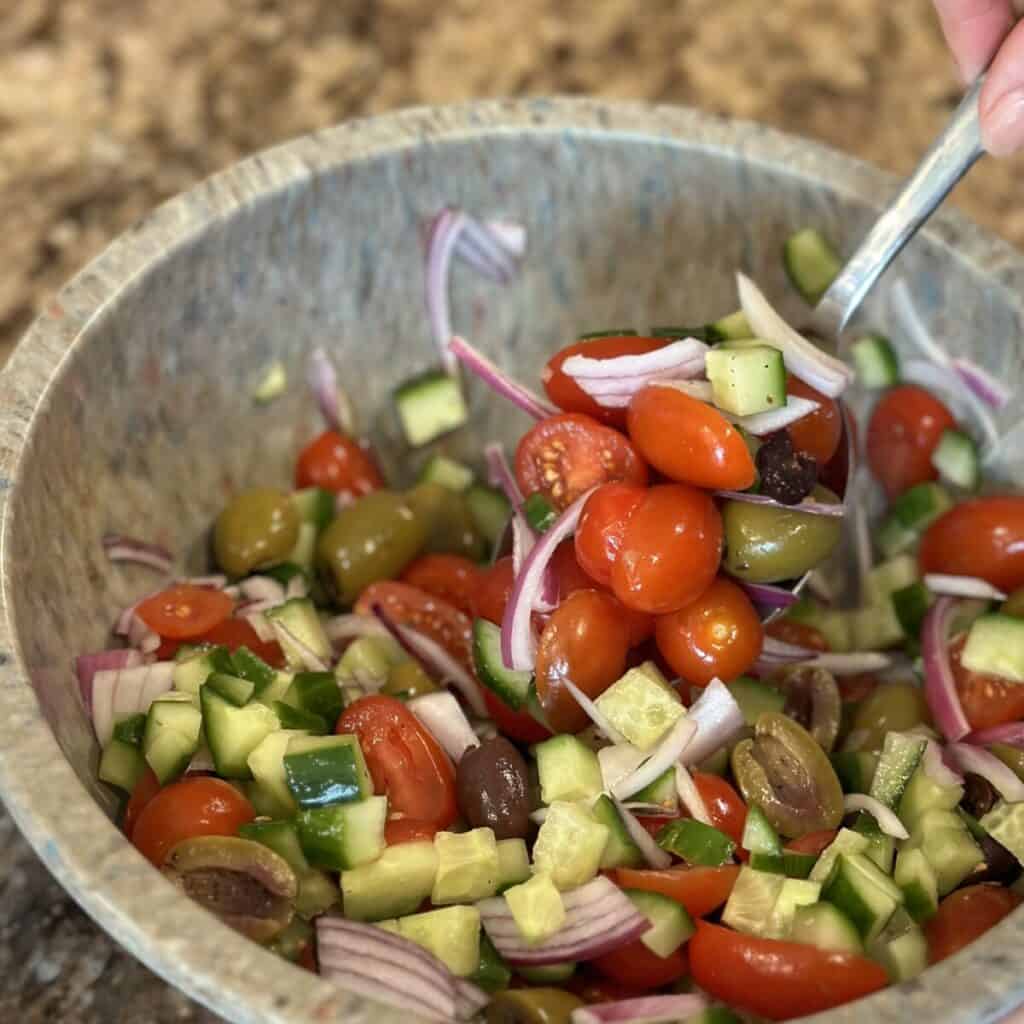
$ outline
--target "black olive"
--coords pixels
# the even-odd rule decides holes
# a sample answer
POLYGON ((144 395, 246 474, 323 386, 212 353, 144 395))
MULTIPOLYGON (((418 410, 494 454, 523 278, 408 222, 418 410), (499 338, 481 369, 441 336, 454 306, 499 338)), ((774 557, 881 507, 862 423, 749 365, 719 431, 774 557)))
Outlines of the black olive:
POLYGON ((989 812, 999 799, 999 795, 990 782, 982 776, 972 773, 966 773, 964 779, 964 795, 961 802, 963 807, 972 817, 979 819, 989 812))
POLYGON ((760 479, 760 492, 786 505, 796 505, 811 493, 817 480, 818 463, 812 456, 794 450, 790 435, 785 431, 779 431, 767 438, 758 450, 755 459, 760 479))
POLYGON ((973 884, 985 882, 995 882, 1004 885, 1011 885, 1021 876, 1022 868, 1016 857, 997 841, 986 835, 978 842, 986 860, 965 879, 965 884, 973 884))

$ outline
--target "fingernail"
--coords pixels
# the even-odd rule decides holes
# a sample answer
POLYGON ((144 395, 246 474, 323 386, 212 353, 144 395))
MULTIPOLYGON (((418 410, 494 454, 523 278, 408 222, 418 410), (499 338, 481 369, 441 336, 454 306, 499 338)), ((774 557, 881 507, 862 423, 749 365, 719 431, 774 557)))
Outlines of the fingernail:
POLYGON ((1011 90, 1000 97, 992 107, 982 116, 982 135, 986 151, 995 156, 1009 156, 1024 147, 1024 90, 1011 90))

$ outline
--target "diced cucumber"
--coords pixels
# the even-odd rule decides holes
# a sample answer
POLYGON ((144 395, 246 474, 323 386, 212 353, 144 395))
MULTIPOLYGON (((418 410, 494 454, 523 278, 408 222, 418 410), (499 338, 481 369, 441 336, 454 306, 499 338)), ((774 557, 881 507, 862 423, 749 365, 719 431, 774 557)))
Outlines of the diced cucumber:
POLYGON ((798 908, 794 915, 789 935, 789 940, 814 946, 822 951, 858 954, 863 953, 863 945, 857 930, 845 915, 834 905, 824 902, 798 908))
POLYGON ((473 655, 476 674, 481 683, 493 692, 501 701, 514 710, 520 710, 526 701, 532 676, 531 672, 508 669, 504 666, 500 646, 500 630, 498 626, 484 619, 477 618, 473 625, 473 655))
POLYGON ((434 905, 474 902, 495 895, 500 882, 500 865, 495 837, 491 828, 478 828, 464 833, 438 832, 433 839, 438 858, 436 875, 430 898, 434 905))
POLYGON ((511 514, 511 507, 508 500, 500 490, 475 483, 466 493, 466 500, 472 521, 491 549, 496 545, 502 536, 511 514))
POLYGON ((373 793, 373 784, 357 736, 348 734, 333 736, 298 736, 290 740, 283 759, 288 788, 299 806, 305 808, 364 800, 373 793))
POLYGON ((133 791, 138 781, 147 772, 147 762, 139 746, 125 742, 114 736, 102 751, 98 768, 98 776, 101 781, 117 787, 128 793, 133 791))
POLYGON ((939 896, 945 896, 959 885, 984 859, 983 853, 958 815, 934 810, 925 813, 921 818, 908 843, 911 847, 919 847, 935 872, 939 896))
POLYGON ((600 864, 602 871, 619 867, 643 867, 645 860, 643 854, 631 836, 617 808, 608 796, 602 794, 594 804, 591 810, 595 819, 609 829, 609 835, 600 864))
POLYGON ((853 827, 854 831, 866 837, 869 844, 864 853, 880 870, 888 875, 892 872, 895 849, 895 840, 883 832, 873 816, 863 811, 857 815, 853 827))
POLYGON ((344 701, 336 678, 332 672, 300 672, 295 674, 291 685, 283 698, 283 702, 306 712, 324 718, 332 728, 344 708, 344 701))
POLYGON ((524 840, 519 838, 512 838, 497 841, 497 847, 499 874, 499 893, 511 885, 518 884, 530 877, 531 869, 528 851, 524 840))
POLYGON ((899 851, 896 858, 894 880, 903 892, 905 905, 908 912, 917 922, 924 922, 936 912, 938 905, 938 892, 936 875, 921 849, 917 848, 907 848, 899 851))
POLYGON ((934 598, 922 581, 916 581, 893 592, 890 598, 898 620, 907 636, 916 637, 920 634, 921 626, 934 598))
POLYGON ((734 840, 714 827, 690 818, 682 818, 671 822, 662 827, 657 836, 657 843, 663 849, 679 857, 691 865, 710 866, 718 866, 731 861, 735 846, 734 840))
POLYGON ((786 373, 782 353, 776 348, 765 345, 740 349, 728 348, 713 348, 706 353, 706 374, 712 386, 712 399, 716 406, 735 415, 746 416, 786 406, 786 373))
POLYGON ((542 801, 549 805, 557 801, 572 802, 585 800, 595 797, 602 792, 603 783, 600 765, 596 754, 572 734, 560 734, 536 745, 533 750, 537 765, 542 801))
POLYGON ((318 533, 316 526, 309 522, 300 522, 296 543, 286 559, 287 564, 297 566, 308 577, 313 573, 315 552, 318 533))
POLYGON ((576 962, 567 962, 567 963, 530 967, 517 966, 516 972, 532 985, 547 986, 560 986, 571 978, 575 974, 577 967, 576 962))
MULTIPOLYGON (((469 980, 487 992, 495 992, 507 988, 511 980, 512 972, 485 932, 481 931, 479 937, 479 963, 469 980)), ((516 971, 528 981, 532 980, 526 973, 532 969, 519 967, 516 971)), ((547 979, 542 979, 537 983, 545 984, 547 979)), ((543 967, 534 969, 544 971, 543 967)), ((568 965, 574 969, 576 965, 568 965)))
POLYGON ((884 604, 874 605, 846 612, 853 646, 857 650, 880 650, 899 645, 906 637, 891 600, 887 600, 884 604))
MULTIPOLYGON (((637 792, 631 799, 636 802, 658 805, 674 815, 678 809, 678 793, 675 780, 675 768, 669 768, 653 782, 643 789, 637 792)), ((607 779, 604 788, 608 788, 607 779)))
POLYGON ((759 853, 752 853, 749 862, 752 869, 777 874, 796 879, 808 879, 810 874, 818 860, 816 855, 784 850, 779 854, 759 853))
POLYGON ((927 740, 922 737, 896 732, 890 732, 886 734, 881 755, 874 774, 869 795, 878 800, 887 807, 894 810, 898 807, 908 784, 921 761, 927 745, 927 740))
POLYGON ((577 336, 577 342, 581 342, 610 337, 615 337, 636 336, 638 332, 634 329, 628 328, 617 328, 613 329, 601 330, 583 333, 577 336))
POLYGON ((253 400, 260 404, 269 404, 285 392, 288 382, 287 371, 283 363, 279 359, 267 366, 258 383, 252 393, 253 400))
POLYGON ((815 228, 806 228, 795 233, 786 240, 783 247, 783 262, 790 281, 807 303, 813 307, 817 304, 841 269, 839 257, 828 241, 815 228))
POLYGON ((394 400, 398 418, 406 441, 410 447, 420 447, 464 425, 468 420, 468 411, 458 378, 439 370, 428 370, 403 384, 394 391, 394 400))
POLYGON ((507 890, 504 895, 511 914, 520 934, 527 943, 534 944, 542 942, 557 932, 565 923, 566 913, 561 894, 547 874, 536 874, 528 881, 507 890))
POLYGON ((1024 619, 1001 612, 980 615, 971 626, 960 659, 964 668, 977 673, 998 676, 1016 683, 1024 682, 1024 619))
POLYGON ((903 902, 902 890, 864 854, 843 854, 837 858, 827 879, 823 885, 821 895, 823 900, 833 904, 849 919, 865 942, 869 942, 880 934, 895 911, 903 902))
POLYGON ((789 935, 797 911, 803 907, 808 907, 817 903, 821 893, 821 883, 786 877, 784 881, 763 934, 767 937, 784 938, 789 935))
POLYGON ((824 882, 829 876, 836 861, 841 854, 848 853, 863 853, 869 849, 870 845, 868 838, 850 829, 843 828, 837 834, 835 839, 820 855, 808 878, 813 881, 824 882))
POLYGON ((551 733, 558 732, 551 725, 540 702, 535 681, 531 680, 527 694, 524 709, 535 721, 551 733))
POLYGON ((891 514, 904 526, 920 534, 941 515, 953 506, 953 501, 947 491, 938 484, 931 482, 926 482, 912 487, 902 493, 893 504, 891 514))
POLYGON ((458 977, 470 977, 477 969, 480 959, 480 914, 476 907, 452 906, 399 918, 394 929, 399 934, 427 950, 439 959, 458 977))
POLYGON ((172 692, 153 701, 148 712, 142 747, 145 758, 160 783, 164 785, 180 776, 186 769, 199 744, 200 732, 204 723, 201 714, 187 695, 172 692))
POLYGON ((370 863, 378 858, 385 848, 384 833, 387 811, 387 797, 373 796, 362 801, 345 804, 335 804, 301 810, 296 819, 300 841, 304 853, 311 865, 335 871, 344 871, 370 863))
POLYGON ((812 626, 820 631, 827 642, 830 652, 845 652, 852 649, 849 620, 845 612, 833 609, 827 609, 808 598, 804 598, 787 610, 786 617, 812 626))
POLYGON ((291 730, 278 730, 268 734, 248 755, 247 763, 254 780, 259 783, 264 792, 264 798, 274 808, 270 812, 272 817, 288 818, 295 814, 298 807, 288 787, 283 760, 289 744, 293 738, 307 735, 303 732, 291 730))
POLYGON ((114 723, 112 737, 115 739, 132 746, 141 747, 144 735, 147 716, 142 713, 135 713, 118 718, 114 723))
POLYGON ((931 463, 938 472, 942 480, 962 489, 972 491, 977 489, 981 478, 979 453, 977 445, 969 435, 954 428, 947 428, 942 434, 938 444, 931 454, 931 463))
POLYGON ((429 898, 437 875, 438 855, 433 842, 426 839, 387 847, 378 859, 370 863, 342 872, 340 881, 345 916, 356 921, 375 921, 412 914, 429 898))
POLYGON ((906 930, 899 935, 872 944, 869 950, 870 955, 885 968, 891 980, 896 983, 910 980, 924 971, 928 966, 928 945, 924 934, 920 928, 914 927, 906 930))
POLYGON ((894 515, 890 514, 881 523, 875 535, 881 553, 887 558, 891 558, 914 548, 918 541, 919 537, 918 531, 906 527, 894 515))
POLYGON ((639 666, 630 669, 598 697, 595 704, 613 726, 631 743, 643 751, 650 751, 685 712, 680 698, 653 662, 645 662, 639 666))
POLYGON ((623 889, 624 893, 650 922, 652 927, 641 936, 641 942, 656 955, 663 958, 670 956, 694 934, 695 926, 684 906, 678 901, 654 892, 632 889, 623 889))
POLYGON ((910 555, 902 554, 881 563, 869 570, 865 583, 865 592, 868 603, 875 605, 885 604, 892 593, 919 580, 920 576, 916 558, 910 555))
POLYGON ((752 853, 766 854, 779 857, 783 851, 782 843, 778 834, 758 805, 752 804, 748 809, 741 840, 743 848, 752 853))
POLYGON ((472 485, 474 478, 473 471, 464 465, 442 454, 433 454, 424 466, 419 475, 418 483, 435 483, 457 492, 464 492, 472 485))
POLYGON ((335 668, 335 676, 340 680, 367 678, 386 680, 392 668, 406 660, 408 656, 394 638, 389 635, 376 636, 372 635, 359 637, 352 641, 342 654, 335 668))
POLYGON ((711 343, 752 338, 754 333, 743 311, 737 311, 721 318, 705 326, 705 340, 711 343))
POLYGON ((281 635, 281 645, 290 665, 301 668, 305 666, 305 658, 291 638, 297 640, 324 661, 329 663, 332 659, 332 650, 313 602, 308 598, 293 598, 280 605, 268 610, 265 614, 268 619, 281 625, 288 635, 281 635))
POLYGON ((947 786, 941 785, 932 780, 921 764, 913 774, 906 787, 898 807, 898 815, 909 832, 915 832, 920 821, 927 812, 933 810, 952 811, 959 805, 964 793, 963 786, 954 784, 947 786))
POLYGON ((278 718, 282 729, 304 732, 316 736, 326 736, 331 730, 328 720, 324 718, 280 701, 276 701, 270 706, 278 718))
POLYGON ((988 835, 987 831, 981 826, 980 821, 967 812, 967 810, 962 806, 956 808, 956 813, 962 820, 971 836, 980 844, 988 835))
POLYGON ((533 849, 534 871, 549 873, 558 888, 564 890, 581 886, 597 875, 610 830, 595 820, 592 814, 579 804, 556 802, 549 807, 547 815, 539 830, 533 849))
POLYGON ((231 661, 233 668, 233 675, 254 683, 254 696, 257 696, 273 684, 276 677, 276 670, 267 664, 245 646, 241 646, 231 654, 231 661))
POLYGON ((982 818, 980 824, 991 837, 1007 849, 1020 863, 1024 864, 1024 804, 1000 801, 982 818))
POLYGON ((172 677, 174 689, 198 698, 200 688, 213 672, 233 673, 234 669, 230 654, 225 647, 216 647, 201 649, 190 656, 176 662, 172 677))
POLYGON ((858 383, 866 389, 880 389, 894 386, 899 380, 899 362, 896 354, 888 339, 878 333, 869 333, 854 342, 851 351, 858 383))
POLYGON ((325 528, 335 518, 335 497, 333 493, 325 489, 317 487, 311 487, 293 492, 290 497, 292 504, 298 513, 301 521, 312 524, 319 531, 325 528))
POLYGON ((845 793, 868 793, 879 760, 878 755, 863 751, 847 751, 832 754, 830 760, 845 793))
POLYGON ((735 930, 754 935, 763 935, 768 926, 772 912, 785 881, 784 876, 743 867, 740 871, 722 914, 722 922, 735 930))
POLYGON ((280 670, 275 672, 273 679, 264 689, 256 693, 253 700, 271 708, 284 697, 291 685, 293 674, 287 671, 280 670))
POLYGON ((260 703, 250 703, 243 707, 235 707, 205 684, 200 691, 203 727, 218 774, 226 778, 245 779, 251 775, 247 760, 248 756, 269 734, 278 730, 280 726, 279 720, 271 709, 260 703))
POLYGON ((225 700, 236 707, 242 707, 252 698, 256 686, 250 681, 234 675, 212 672, 204 685, 209 688, 225 700))
POLYGON ((557 519, 558 513, 548 499, 538 491, 527 496, 523 505, 523 511, 528 522, 532 529, 539 533, 545 532, 557 519))
POLYGON ((747 726, 752 727, 756 724, 757 719, 763 712, 782 712, 785 705, 785 696, 780 690, 765 683, 742 675, 729 683, 728 688, 739 706, 747 726))

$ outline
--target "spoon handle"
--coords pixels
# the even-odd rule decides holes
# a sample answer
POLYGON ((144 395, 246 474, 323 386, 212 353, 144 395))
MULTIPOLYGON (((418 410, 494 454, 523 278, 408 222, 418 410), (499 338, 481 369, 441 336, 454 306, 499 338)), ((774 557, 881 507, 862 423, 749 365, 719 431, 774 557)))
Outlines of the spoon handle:
POLYGON ((816 326, 828 336, 837 338, 870 289, 900 251, 952 189, 984 152, 981 138, 978 99, 985 75, 980 75, 969 88, 941 135, 937 138, 913 174, 875 224, 819 302, 815 312, 816 326))

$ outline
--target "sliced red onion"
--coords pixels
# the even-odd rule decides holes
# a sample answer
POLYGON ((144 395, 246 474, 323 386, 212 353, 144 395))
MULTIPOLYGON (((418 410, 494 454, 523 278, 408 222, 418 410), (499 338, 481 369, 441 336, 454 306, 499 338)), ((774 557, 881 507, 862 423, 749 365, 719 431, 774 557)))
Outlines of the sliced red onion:
POLYGON ((648 786, 675 765, 697 733, 698 727, 690 715, 683 715, 674 724, 666 735, 651 752, 649 756, 638 768, 615 784, 611 794, 622 801, 648 786))
POLYGON ((944 758, 942 748, 939 743, 929 739, 922 759, 922 763, 925 774, 936 784, 942 786, 962 785, 963 781, 962 775, 951 768, 944 758))
POLYGON ((518 222, 505 219, 491 219, 484 222, 486 228, 500 245, 508 252, 517 258, 521 258, 525 253, 527 241, 527 231, 524 225, 518 222))
POLYGON ((139 650, 144 654, 154 653, 161 645, 161 639, 137 614, 133 614, 129 626, 127 637, 128 643, 139 650))
POLYGON ((285 589, 285 600, 308 597, 309 589, 305 575, 299 574, 294 576, 289 580, 285 589))
POLYGON ((620 381, 634 377, 644 377, 652 375, 679 371, 681 367, 695 363, 702 363, 708 349, 707 345, 694 338, 684 338, 667 344, 650 352, 634 355, 628 355, 599 359, 581 354, 572 355, 561 366, 562 372, 578 382, 585 379, 609 379, 620 381))
POLYGON ((789 607, 798 601, 797 595, 787 588, 769 584, 759 584, 737 581, 753 603, 763 610, 774 610, 789 607))
POLYGON ((336 369, 333 362, 324 349, 319 347, 311 352, 307 373, 307 379, 327 428, 345 434, 354 433, 355 421, 353 409, 348 395, 339 387, 336 369))
POLYGON ((426 289, 426 303, 433 336, 443 366, 449 374, 455 373, 456 365, 455 355, 449 347, 452 331, 449 286, 451 259, 466 222, 466 214, 445 208, 434 220, 430 230, 427 248, 426 289))
POLYGON ((761 659, 767 661, 777 661, 781 663, 795 663, 813 658, 817 652, 811 648, 781 640, 772 636, 765 636, 762 645, 761 659))
POLYGON ((506 284, 514 277, 517 269, 515 260, 509 251, 488 227, 470 215, 466 215, 463 228, 456 241, 455 254, 471 266, 479 273, 501 284, 506 284))
POLYGON ((159 572, 169 573, 173 562, 173 556, 166 548, 126 536, 115 534, 108 534, 103 537, 102 543, 108 559, 113 562, 125 562, 147 566, 159 572))
POLYGON ((647 755, 636 746, 626 743, 622 743, 601 748, 597 753, 598 760, 601 770, 604 790, 610 793, 614 790, 617 784, 630 775, 645 761, 647 755))
POLYGON ((670 1024, 694 1017, 707 1007, 707 1001, 700 994, 678 994, 645 996, 613 1002, 595 1003, 573 1010, 570 1017, 571 1024, 670 1024))
POLYGON ((637 819, 631 810, 613 796, 611 798, 617 809, 625 827, 631 838, 640 851, 645 861, 650 868, 661 869, 671 866, 672 858, 668 853, 659 847, 651 835, 637 819))
POLYGON ((983 368, 970 360, 962 357, 954 357, 951 361, 952 368, 974 394, 985 403, 997 411, 1002 409, 1011 401, 1012 393, 1004 384, 983 368))
POLYGON ((997 790, 1004 800, 1011 803, 1024 801, 1024 783, 1009 766, 987 750, 965 743, 955 742, 946 746, 946 754, 963 772, 978 775, 984 778, 997 790))
POLYGON ((681 803, 694 819, 708 825, 712 825, 712 821, 707 807, 689 771, 680 762, 675 765, 675 776, 676 790, 681 803))
POLYGON ((672 388, 696 400, 711 404, 713 397, 713 389, 710 382, 699 380, 658 380, 651 383, 655 386, 672 388))
POLYGON ((179 577, 175 579, 174 583, 186 584, 212 590, 227 590, 227 577, 223 574, 204 574, 206 575, 179 577))
POLYGON ((935 724, 948 740, 957 741, 969 733, 970 727, 959 699, 950 662, 948 649, 949 633, 957 602, 950 597, 939 597, 929 610, 923 623, 921 636, 923 661, 925 670, 924 691, 935 724))
POLYGON ((501 632, 501 648, 502 660, 507 667, 518 670, 532 670, 534 666, 535 642, 530 617, 541 592, 547 567, 559 544, 574 533, 586 501, 596 488, 591 488, 572 503, 541 536, 526 558, 521 570, 516 577, 503 618, 501 632))
POLYGON ((720 498, 758 505, 768 506, 791 511, 836 517, 841 517, 845 515, 846 509, 845 503, 827 503, 806 499, 794 505, 785 505, 766 495, 748 492, 725 490, 715 491, 716 496, 720 498))
POLYGON ((868 795, 859 793, 855 793, 844 796, 844 809, 847 813, 862 811, 871 815, 875 820, 883 833, 896 839, 904 840, 909 838, 909 833, 899 818, 893 811, 878 800, 868 795))
POLYGON ((108 669, 95 672, 92 681, 92 717, 97 739, 101 747, 105 747, 110 741, 117 716, 146 712, 154 699, 172 688, 174 662, 157 662, 121 669, 108 669))
POLYGON ((614 745, 620 745, 628 742, 618 729, 612 724, 589 697, 567 677, 563 677, 562 681, 569 693, 599 731, 614 745))
POLYGON ((452 335, 448 344, 447 349, 451 356, 460 361, 494 391, 507 399, 528 414, 538 419, 542 419, 555 414, 558 410, 548 401, 513 379, 486 357, 458 335, 452 335))
POLYGON ((433 736, 457 765, 466 751, 479 746, 480 742, 461 706, 450 692, 444 691, 423 695, 409 700, 407 706, 433 736))
POLYGON ((362 636, 377 636, 390 635, 390 631, 380 620, 373 616, 354 614, 339 615, 327 620, 324 624, 325 633, 330 641, 336 646, 362 636))
POLYGON ((330 665, 325 661, 308 645, 277 619, 270 619, 270 624, 280 645, 287 651, 291 648, 301 660, 304 669, 314 672, 325 672, 330 670, 330 665))
POLYGON ((703 374, 703 364, 682 364, 679 371, 667 371, 663 374, 647 374, 635 377, 619 378, 594 377, 577 379, 576 383, 585 393, 597 400, 607 396, 616 397, 630 397, 638 391, 654 383, 675 382, 685 378, 688 370, 693 369, 687 376, 694 377, 703 374))
POLYGON ((893 661, 892 655, 885 652, 866 651, 845 653, 819 652, 812 649, 778 640, 773 637, 764 637, 762 652, 757 664, 762 668, 769 670, 780 665, 802 663, 816 665, 832 672, 837 675, 848 675, 871 671, 878 671, 890 666, 893 661))
POLYGON ((615 884, 603 876, 598 876, 586 885, 562 894, 566 917, 562 928, 539 944, 530 944, 524 940, 504 898, 498 897, 481 901, 477 904, 485 931, 501 955, 512 965, 536 966, 593 959, 638 939, 651 927, 650 922, 615 884))
POLYGON ((261 611, 250 608, 238 616, 250 624, 260 641, 264 643, 269 643, 274 641, 276 637, 273 628, 261 611))
POLYGON ((799 396, 789 396, 785 405, 778 408, 745 416, 738 416, 720 409, 716 409, 726 420, 756 436, 764 436, 783 429, 811 414, 819 407, 819 402, 799 396))
POLYGON ((621 804, 633 814, 644 817, 663 818, 669 819, 676 817, 678 804, 676 803, 671 806, 640 801, 625 801, 621 804))
POLYGON ((491 485, 500 489, 505 495, 513 509, 521 510, 524 499, 517 482, 508 463, 503 447, 499 442, 491 441, 484 446, 484 454, 488 472, 488 480, 491 485))
POLYGON ((80 691, 86 710, 91 714, 92 710, 93 680, 97 672, 132 668, 140 666, 144 661, 140 652, 131 648, 121 648, 80 655, 75 660, 76 674, 78 678, 80 691))
POLYGON ((829 397, 837 398, 852 380, 853 372, 849 366, 825 352, 799 334, 780 316, 754 282, 740 272, 737 279, 741 307, 756 337, 765 340, 782 351, 786 367, 791 373, 829 397))
POLYGON ((258 575, 247 578, 239 584, 242 595, 246 598, 253 601, 269 601, 279 604, 285 601, 285 589, 279 581, 267 576, 258 575))
POLYGON ((966 742, 976 745, 985 746, 995 743, 999 743, 1019 747, 1024 747, 1024 722, 1012 722, 973 732, 966 737, 966 742))
POLYGON ((719 679, 715 678, 710 682, 690 708, 686 717, 697 726, 697 733, 685 749, 681 761, 687 765, 699 764, 737 737, 745 727, 745 720, 737 702, 729 690, 719 679))
POLYGON ((931 573, 924 576, 924 582, 928 590, 936 594, 975 599, 1002 601, 1006 600, 1007 595, 993 586, 987 581, 977 577, 931 573))
POLYGON ((536 542, 536 535, 525 519, 519 515, 512 515, 512 540, 513 576, 518 575, 526 559, 536 542))

